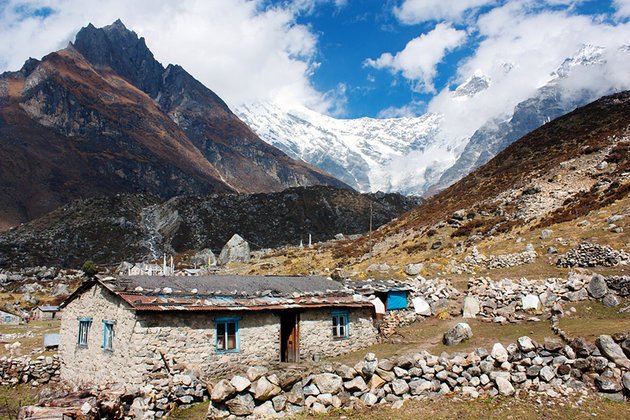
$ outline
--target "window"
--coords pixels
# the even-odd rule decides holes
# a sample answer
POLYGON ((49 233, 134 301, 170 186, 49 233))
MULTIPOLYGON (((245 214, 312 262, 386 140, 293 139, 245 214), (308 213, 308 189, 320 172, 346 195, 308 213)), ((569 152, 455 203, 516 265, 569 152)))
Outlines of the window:
POLYGON ((91 326, 92 318, 80 318, 79 320, 78 343, 77 341, 79 347, 88 347, 88 338, 90 326, 91 326))
POLYGON ((113 351, 114 328, 115 321, 103 320, 104 330, 104 336, 103 347, 104 351, 113 351))
POLYGON ((332 328, 333 338, 348 338, 348 323, 349 315, 347 311, 342 311, 338 312, 332 312, 332 328))
POLYGON ((216 348, 218 352, 238 352, 240 347, 239 338, 239 319, 230 318, 228 319, 219 319, 215 320, 216 330, 216 348))

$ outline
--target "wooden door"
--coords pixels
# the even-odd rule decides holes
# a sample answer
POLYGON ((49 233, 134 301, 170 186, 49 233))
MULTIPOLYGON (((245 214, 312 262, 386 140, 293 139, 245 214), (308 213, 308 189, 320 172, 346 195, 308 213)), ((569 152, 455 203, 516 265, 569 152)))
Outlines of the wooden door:
POLYGON ((290 312, 281 314, 281 332, 280 337, 281 341, 280 345, 281 353, 280 358, 281 362, 294 363, 299 363, 299 314, 295 312, 290 312))

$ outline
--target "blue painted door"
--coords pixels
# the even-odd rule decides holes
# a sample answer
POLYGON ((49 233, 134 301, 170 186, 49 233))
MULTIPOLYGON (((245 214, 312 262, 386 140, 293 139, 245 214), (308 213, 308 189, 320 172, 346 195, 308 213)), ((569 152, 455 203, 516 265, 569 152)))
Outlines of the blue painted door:
POLYGON ((389 291, 388 294, 386 309, 388 310, 407 309, 407 299, 408 291, 389 291))

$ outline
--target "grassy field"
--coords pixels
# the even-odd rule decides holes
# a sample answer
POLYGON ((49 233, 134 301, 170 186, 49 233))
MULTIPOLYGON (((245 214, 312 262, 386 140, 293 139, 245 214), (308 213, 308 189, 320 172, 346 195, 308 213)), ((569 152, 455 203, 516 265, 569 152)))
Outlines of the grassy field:
POLYGON ((37 397, 39 392, 39 388, 33 388, 24 384, 13 387, 0 387, 0 420, 12 420, 16 419, 20 408, 21 407, 37 403, 37 397))
MULTIPOLYGON (((22 346, 13 352, 15 356, 27 355, 37 348, 43 348, 43 342, 44 334, 51 333, 55 333, 59 332, 61 320, 51 320, 49 321, 32 321, 27 324, 15 325, 0 325, 0 334, 28 333, 29 331, 33 333, 33 337, 25 337, 11 340, 0 345, 0 356, 9 355, 9 351, 5 348, 4 344, 9 344, 19 340, 22 346)), ((44 352, 37 355, 46 355, 53 354, 52 352, 44 352)))

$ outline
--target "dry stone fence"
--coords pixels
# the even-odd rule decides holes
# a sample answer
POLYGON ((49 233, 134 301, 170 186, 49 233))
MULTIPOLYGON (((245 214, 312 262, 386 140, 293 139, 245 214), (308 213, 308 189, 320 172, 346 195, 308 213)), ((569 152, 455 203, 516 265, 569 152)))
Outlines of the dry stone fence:
POLYGON ((334 409, 354 409, 386 403, 398 408, 407 399, 446 395, 455 395, 473 399, 483 395, 492 396, 500 395, 508 396, 523 392, 544 393, 552 397, 584 392, 591 386, 613 400, 624 400, 630 393, 630 350, 628 337, 625 333, 612 336, 600 336, 594 344, 578 340, 570 346, 555 338, 547 338, 540 344, 525 335, 506 347, 497 342, 490 351, 480 348, 470 353, 435 356, 425 352, 389 359, 378 359, 374 353, 368 353, 362 361, 353 366, 334 364, 323 366, 317 371, 301 376, 293 373, 271 372, 263 367, 251 367, 244 376, 237 376, 217 382, 209 387, 211 402, 207 418, 272 418, 303 411, 324 414, 334 409))

